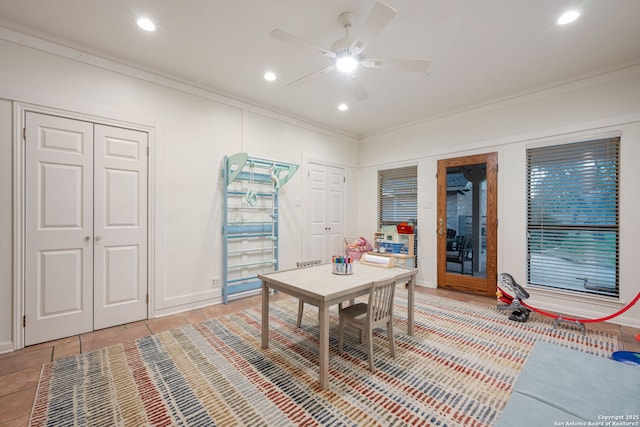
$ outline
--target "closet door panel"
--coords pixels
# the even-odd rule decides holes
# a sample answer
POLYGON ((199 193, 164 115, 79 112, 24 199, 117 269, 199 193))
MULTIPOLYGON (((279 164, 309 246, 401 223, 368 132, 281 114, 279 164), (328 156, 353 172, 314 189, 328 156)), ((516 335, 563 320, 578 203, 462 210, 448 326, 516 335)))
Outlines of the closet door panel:
POLYGON ((335 255, 343 254, 345 250, 344 235, 344 169, 330 166, 327 166, 327 176, 326 201, 326 217, 329 225, 328 234, 328 261, 330 260, 330 256, 335 255))
POLYGON ((95 226, 95 283, 94 288, 95 298, 94 305, 95 309, 94 328, 99 329, 147 318, 147 133, 102 125, 96 125, 95 130, 95 226))
POLYGON ((325 198, 326 178, 325 168, 321 165, 311 164, 312 168, 309 173, 310 186, 309 199, 311 208, 309 213, 310 221, 310 243, 311 253, 309 259, 319 259, 323 262, 327 262, 326 247, 328 224, 326 218, 325 198))
POLYGON ((91 331, 93 312, 93 244, 92 240, 93 226, 93 125, 87 122, 28 112, 25 118, 25 231, 25 344, 28 345, 91 331))

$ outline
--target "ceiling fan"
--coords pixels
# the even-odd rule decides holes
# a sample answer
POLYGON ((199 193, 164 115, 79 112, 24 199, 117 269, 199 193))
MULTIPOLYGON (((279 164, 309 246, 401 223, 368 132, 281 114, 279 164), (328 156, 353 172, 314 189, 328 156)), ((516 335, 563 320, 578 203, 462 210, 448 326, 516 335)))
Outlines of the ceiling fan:
POLYGON ((353 21, 353 13, 348 11, 340 14, 338 20, 345 28, 345 37, 336 41, 329 49, 325 49, 280 29, 275 29, 270 33, 271 37, 290 43, 296 44, 315 51, 332 59, 331 65, 306 75, 287 84, 287 86, 294 86, 318 76, 327 74, 335 70, 342 72, 349 78, 355 99, 359 101, 368 98, 368 93, 362 82, 357 78, 355 71, 359 65, 366 68, 389 69, 425 73, 429 67, 431 61, 423 59, 370 58, 365 55, 365 50, 371 40, 377 36, 382 30, 396 15, 397 11, 388 5, 378 2, 367 17, 358 34, 354 37, 350 36, 349 31, 353 21))

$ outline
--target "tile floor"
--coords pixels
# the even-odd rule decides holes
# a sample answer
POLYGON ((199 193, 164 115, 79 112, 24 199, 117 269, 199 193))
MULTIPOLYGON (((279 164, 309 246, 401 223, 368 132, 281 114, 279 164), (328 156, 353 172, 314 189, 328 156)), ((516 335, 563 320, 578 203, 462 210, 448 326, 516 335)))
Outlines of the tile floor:
MULTIPOLYGON (((140 337, 189 324, 201 322, 208 318, 216 317, 243 310, 260 304, 260 295, 233 301, 227 305, 220 304, 161 318, 141 321, 27 347, 11 353, 0 354, 0 427, 27 426, 42 365, 46 363, 70 356, 123 342, 134 340, 140 337)), ((618 336, 620 350, 640 351, 640 342, 635 339, 640 330, 610 323, 594 323, 587 326, 591 330, 601 330, 618 336)), ((478 296, 449 290, 437 289, 429 289, 418 287, 418 291, 434 294, 458 300, 495 307, 496 303, 495 298, 478 296)), ((282 297, 288 297, 283 294, 278 294, 282 297)))

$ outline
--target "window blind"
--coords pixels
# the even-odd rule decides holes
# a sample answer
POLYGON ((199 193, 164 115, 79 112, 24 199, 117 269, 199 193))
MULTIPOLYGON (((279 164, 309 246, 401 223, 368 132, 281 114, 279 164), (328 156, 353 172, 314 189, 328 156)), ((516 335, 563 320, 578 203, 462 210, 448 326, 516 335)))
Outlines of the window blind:
POLYGON ((611 296, 619 296, 619 170, 620 148, 619 138, 609 138, 531 149, 527 149, 527 179, 528 283, 580 292, 611 296))
POLYGON ((407 167, 378 171, 378 221, 380 226, 387 225, 396 225, 402 222, 413 222, 416 226, 417 216, 417 166, 407 167))
MULTIPOLYGON (((396 225, 402 222, 412 222, 414 225, 414 234, 417 235, 417 196, 418 192, 417 185, 417 166, 405 167, 378 171, 378 224, 379 228, 386 225, 396 225)), ((418 241, 416 237, 414 240, 414 265, 418 266, 418 241)))

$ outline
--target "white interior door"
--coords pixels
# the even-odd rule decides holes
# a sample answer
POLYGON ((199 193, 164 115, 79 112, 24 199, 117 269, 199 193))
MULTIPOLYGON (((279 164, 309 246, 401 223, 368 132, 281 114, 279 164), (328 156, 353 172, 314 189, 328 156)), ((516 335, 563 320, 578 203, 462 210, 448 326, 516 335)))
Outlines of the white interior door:
POLYGON ((344 230, 344 169, 315 163, 309 163, 309 206, 308 210, 310 245, 310 254, 309 259, 320 259, 324 262, 329 262, 332 255, 342 254, 344 250, 343 234, 344 230))
POLYGON ((345 247, 344 238, 344 188, 345 182, 344 169, 335 167, 327 166, 327 179, 326 200, 327 220, 329 225, 328 234, 328 247, 327 262, 331 260, 331 256, 344 254, 345 247))
POLYGON ((94 218, 94 330, 143 319, 147 317, 147 174, 147 134, 143 132, 101 125, 95 125, 94 218))
POLYGON ((89 122, 26 112, 25 217, 25 346, 147 318, 147 133, 94 124, 89 122))
POLYGON ((325 197, 326 185, 326 166, 310 163, 309 176, 310 191, 309 193, 309 206, 308 210, 310 219, 309 223, 310 231, 310 254, 309 259, 319 259, 326 263, 326 258, 325 251, 327 236, 326 203, 325 197))
POLYGON ((85 122, 27 112, 26 127, 25 227, 27 231, 25 245, 25 345, 32 344, 91 331, 93 327, 93 302, 92 298, 93 262, 93 124, 85 122))

